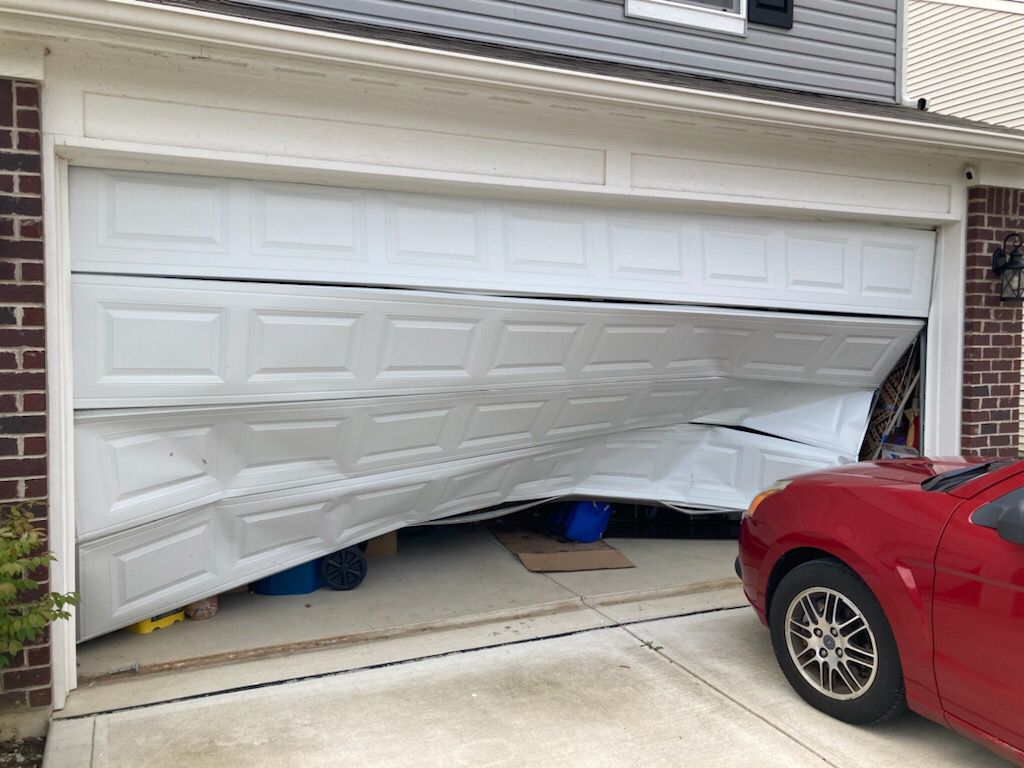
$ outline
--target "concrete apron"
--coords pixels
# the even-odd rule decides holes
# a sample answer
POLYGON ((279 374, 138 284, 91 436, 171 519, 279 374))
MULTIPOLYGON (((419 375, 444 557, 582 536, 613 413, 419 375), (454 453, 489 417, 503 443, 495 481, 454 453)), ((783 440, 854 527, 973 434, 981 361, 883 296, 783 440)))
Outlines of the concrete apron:
POLYGON ((766 632, 747 607, 577 630, 560 636, 523 641, 172 702, 53 722, 44 768, 174 765, 178 767, 333 766, 345 759, 369 766, 681 766, 947 766, 999 766, 1003 762, 966 740, 912 714, 877 728, 853 728, 816 713, 793 695, 774 662, 766 632))
MULTIPOLYGON (((87 680, 70 696, 65 708, 53 716, 55 720, 183 699, 262 685, 401 662, 631 622, 747 605, 738 581, 730 578, 616 592, 598 581, 599 594, 588 595, 561 588, 547 599, 507 609, 477 612, 451 618, 408 623, 398 620, 376 629, 283 644, 197 655, 181 651, 178 661, 143 665, 139 674, 131 672, 87 680)), ((590 581, 601 577, 600 571, 586 574, 590 581)), ((409 611, 398 608, 395 620, 409 611)), ((517 563, 516 573, 522 578, 525 573, 517 563)), ((665 582, 665 578, 656 573, 654 581, 665 582)))

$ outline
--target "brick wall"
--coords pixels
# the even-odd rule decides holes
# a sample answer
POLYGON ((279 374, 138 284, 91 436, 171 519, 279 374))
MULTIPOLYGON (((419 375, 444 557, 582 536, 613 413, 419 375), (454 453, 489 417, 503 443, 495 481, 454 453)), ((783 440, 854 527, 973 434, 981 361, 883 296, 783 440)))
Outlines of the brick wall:
MULTIPOLYGON (((44 306, 39 91, 37 84, 0 79, 0 504, 24 499, 47 498, 44 306)), ((40 644, 23 650, 0 677, 0 708, 15 705, 45 706, 51 704, 49 637, 40 644)), ((45 524, 45 504, 39 509, 40 523, 45 524)))
POLYGON ((964 384, 962 408, 962 449, 965 454, 1014 456, 1018 453, 1022 338, 1022 305, 999 302, 999 280, 991 270, 992 254, 1009 232, 1024 231, 1024 190, 995 187, 973 187, 969 193, 966 260, 964 352, 964 384))

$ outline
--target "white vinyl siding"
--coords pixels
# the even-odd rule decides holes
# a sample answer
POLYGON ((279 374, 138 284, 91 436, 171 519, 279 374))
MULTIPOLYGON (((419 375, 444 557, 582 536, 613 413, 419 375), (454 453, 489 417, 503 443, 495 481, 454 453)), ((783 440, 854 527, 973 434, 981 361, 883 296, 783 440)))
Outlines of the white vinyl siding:
POLYGON ((927 98, 928 110, 1018 128, 1024 128, 1024 67, 1021 56, 1021 41, 1024 36, 1024 3, 1016 10, 1001 10, 996 7, 976 7, 939 0, 910 0, 908 17, 907 94, 911 100, 927 98))

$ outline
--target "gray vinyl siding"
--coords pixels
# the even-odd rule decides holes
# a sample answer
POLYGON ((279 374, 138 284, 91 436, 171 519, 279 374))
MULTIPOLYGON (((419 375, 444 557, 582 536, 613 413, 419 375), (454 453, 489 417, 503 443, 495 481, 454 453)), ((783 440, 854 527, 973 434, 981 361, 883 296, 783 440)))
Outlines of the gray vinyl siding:
POLYGON ((745 38, 714 33, 624 16, 624 0, 243 0, 249 5, 530 49, 772 86, 891 102, 896 100, 898 0, 795 0, 794 25, 791 31, 749 24, 745 38))

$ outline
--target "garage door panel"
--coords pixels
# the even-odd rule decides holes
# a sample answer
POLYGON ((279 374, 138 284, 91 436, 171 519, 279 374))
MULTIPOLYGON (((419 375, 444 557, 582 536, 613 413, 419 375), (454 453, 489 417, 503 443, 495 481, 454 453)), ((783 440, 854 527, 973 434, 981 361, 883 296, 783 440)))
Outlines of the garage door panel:
POLYGON ((746 504, 757 491, 797 464, 805 469, 828 466, 843 460, 839 454, 774 438, 711 427, 687 426, 648 430, 441 463, 426 469, 389 473, 234 499, 222 499, 155 524, 135 527, 80 545, 81 592, 85 609, 79 613, 81 638, 86 639, 210 594, 227 589, 402 526, 476 510, 500 503, 573 494, 672 501, 702 508, 735 508, 746 504), (699 470, 707 468, 709 455, 729 456, 727 467, 716 462, 711 474, 699 470), (763 454, 779 457, 771 462, 760 462, 763 454))
POLYGON ((422 391, 688 377, 727 376, 846 386, 877 387, 922 326, 919 321, 718 310, 480 298, 438 294, 408 294, 397 291, 78 275, 73 278, 76 408, 321 399, 422 391), (126 313, 121 323, 110 325, 111 313, 126 313))
POLYGON ((859 450, 875 389, 915 339, 929 310, 935 233, 880 225, 685 214, 610 207, 479 199, 269 182, 74 168, 71 173, 72 289, 76 462, 76 512, 83 600, 80 623, 86 638, 401 527, 502 504, 572 495, 659 501, 695 510, 741 510, 763 486, 783 476, 853 460, 859 450))
POLYGON ((232 182, 225 179, 184 176, 103 171, 95 174, 95 226, 88 228, 94 233, 99 247, 121 251, 130 259, 132 254, 147 251, 182 252, 207 254, 201 259, 209 263, 211 254, 227 255, 232 237, 229 215, 232 182))
POLYGON ((320 403, 213 408, 179 408, 81 413, 75 426, 79 469, 77 508, 79 539, 86 542, 225 498, 276 491, 418 468, 475 456, 500 456, 510 451, 687 422, 757 429, 852 458, 856 455, 866 422, 872 393, 855 389, 705 380, 659 384, 589 385, 570 392, 561 387, 514 392, 431 397, 413 396, 320 403))
POLYGON ((436 288, 508 294, 564 295, 751 306, 786 306, 799 309, 926 317, 930 298, 935 238, 931 231, 862 224, 780 221, 736 217, 644 212, 612 207, 521 203, 304 185, 76 168, 71 169, 72 260, 75 271, 436 288))
POLYGON ((111 384, 140 384, 155 378, 194 384, 219 385, 224 383, 228 363, 226 353, 226 309, 215 306, 200 308, 195 306, 167 304, 151 306, 123 302, 112 301, 97 303, 93 317, 93 335, 83 334, 84 338, 96 338, 94 344, 96 375, 101 381, 111 384), (153 343, 154 338, 163 342, 158 346, 153 343))

